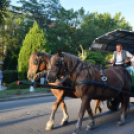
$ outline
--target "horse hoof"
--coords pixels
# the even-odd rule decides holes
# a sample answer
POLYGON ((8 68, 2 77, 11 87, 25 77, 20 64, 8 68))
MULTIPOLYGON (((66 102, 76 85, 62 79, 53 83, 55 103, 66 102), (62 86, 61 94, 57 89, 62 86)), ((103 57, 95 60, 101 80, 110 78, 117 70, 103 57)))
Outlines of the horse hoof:
POLYGON ((52 130, 54 126, 53 125, 51 126, 46 126, 45 130, 46 129, 48 131, 52 130))
POLYGON ((92 115, 95 116, 96 114, 96 112, 93 112, 92 115))
POLYGON ((61 124, 63 126, 68 124, 68 121, 62 121, 61 124))
POLYGON ((97 112, 100 114, 102 110, 100 107, 98 109, 97 107, 97 112))
POLYGON ((89 131, 93 129, 95 127, 93 126, 89 125, 86 127, 86 131, 89 131))
POLYGON ((124 122, 118 121, 117 124, 118 127, 122 126, 123 124, 124 126, 124 122))
POLYGON ((81 130, 81 128, 79 128, 75 129, 75 131, 71 134, 79 134, 79 133, 81 130))

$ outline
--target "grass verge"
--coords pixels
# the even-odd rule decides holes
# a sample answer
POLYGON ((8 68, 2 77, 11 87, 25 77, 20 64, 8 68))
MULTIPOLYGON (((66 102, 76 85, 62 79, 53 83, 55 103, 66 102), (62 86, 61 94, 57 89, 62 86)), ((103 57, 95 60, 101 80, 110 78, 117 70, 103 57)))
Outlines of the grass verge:
MULTIPOLYGON (((20 95, 32 93, 30 91, 30 89, 13 89, 11 90, 4 90, 0 91, 0 98, 6 98, 10 96, 16 95, 20 95)), ((35 88, 34 91, 34 93, 41 92, 50 92, 51 90, 47 88, 43 89, 45 88, 35 88)))

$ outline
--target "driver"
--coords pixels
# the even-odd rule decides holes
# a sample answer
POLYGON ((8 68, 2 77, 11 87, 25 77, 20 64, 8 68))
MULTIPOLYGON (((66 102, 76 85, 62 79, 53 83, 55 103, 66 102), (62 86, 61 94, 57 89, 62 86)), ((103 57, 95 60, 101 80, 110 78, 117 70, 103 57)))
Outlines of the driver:
POLYGON ((113 66, 120 66, 125 67, 125 64, 129 63, 133 57, 133 56, 130 52, 123 50, 122 49, 122 45, 121 44, 117 44, 116 47, 116 51, 114 51, 113 56, 112 60, 111 58, 111 63, 113 63, 113 66))

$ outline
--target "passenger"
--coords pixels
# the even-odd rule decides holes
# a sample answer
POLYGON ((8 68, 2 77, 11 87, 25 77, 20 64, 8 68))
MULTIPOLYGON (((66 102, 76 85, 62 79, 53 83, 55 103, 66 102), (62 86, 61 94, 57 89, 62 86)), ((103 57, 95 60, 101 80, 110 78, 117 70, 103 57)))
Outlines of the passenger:
POLYGON ((131 60, 131 66, 128 68, 134 72, 134 56, 131 60))
POLYGON ((130 52, 123 50, 122 49, 122 45, 121 44, 117 44, 116 47, 116 51, 114 51, 112 61, 111 59, 111 63, 113 63, 113 66, 120 66, 125 67, 125 64, 129 63, 133 57, 133 56, 130 52))

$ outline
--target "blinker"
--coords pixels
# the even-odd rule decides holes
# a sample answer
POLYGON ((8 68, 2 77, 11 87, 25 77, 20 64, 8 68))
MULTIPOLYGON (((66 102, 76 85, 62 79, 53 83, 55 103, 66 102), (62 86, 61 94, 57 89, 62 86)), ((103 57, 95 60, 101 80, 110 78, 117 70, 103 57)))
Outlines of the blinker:
POLYGON ((33 62, 34 65, 38 65, 38 60, 36 59, 34 59, 33 62))

